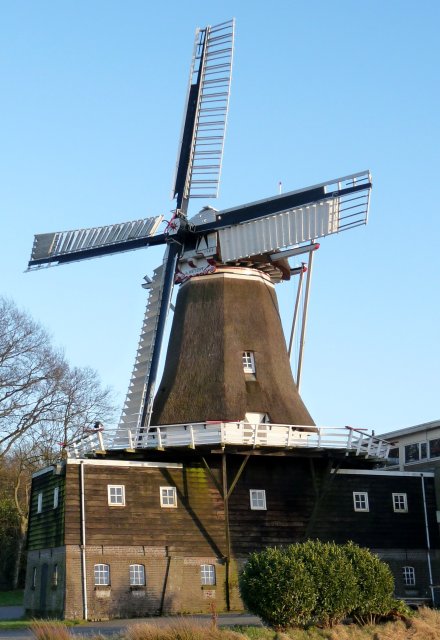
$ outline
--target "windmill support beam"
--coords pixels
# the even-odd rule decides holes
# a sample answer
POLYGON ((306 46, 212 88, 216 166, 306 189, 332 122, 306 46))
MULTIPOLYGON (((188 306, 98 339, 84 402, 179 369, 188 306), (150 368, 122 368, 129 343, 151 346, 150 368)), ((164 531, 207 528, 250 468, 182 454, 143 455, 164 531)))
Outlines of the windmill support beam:
POLYGON ((297 373, 296 380, 296 384, 299 392, 301 382, 302 364, 305 341, 306 327, 307 322, 308 306, 310 290, 310 286, 312 274, 313 258, 314 252, 310 250, 307 275, 305 295, 302 323, 300 342, 297 373))

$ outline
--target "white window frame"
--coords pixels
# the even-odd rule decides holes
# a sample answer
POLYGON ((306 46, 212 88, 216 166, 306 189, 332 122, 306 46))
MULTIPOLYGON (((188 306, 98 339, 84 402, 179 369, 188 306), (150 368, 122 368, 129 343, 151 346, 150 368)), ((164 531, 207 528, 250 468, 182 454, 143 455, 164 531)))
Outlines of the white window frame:
POLYGON ((401 513, 408 513, 408 508, 407 493, 392 493, 393 506, 394 512, 401 513))
POLYGON ((108 493, 108 504, 111 506, 125 506, 125 485, 107 485, 108 493))
POLYGON ((266 503, 266 495, 265 490, 260 490, 250 489, 249 492, 250 502, 250 506, 251 510, 267 510, 266 503))
POLYGON ((415 571, 414 567, 410 566, 404 566, 402 569, 403 573, 404 585, 407 587, 411 587, 416 585, 415 571))
POLYGON ((216 586, 216 576, 215 565, 211 564, 201 564, 200 567, 200 577, 202 586, 216 586))
POLYGON ((130 586, 145 586, 146 582, 145 575, 145 566, 141 564, 130 564, 129 567, 129 578, 130 586))
POLYGON ((369 507, 368 492, 353 492, 353 498, 354 510, 357 512, 369 512, 369 507))
POLYGON ((256 373, 255 362, 254 352, 252 351, 244 351, 242 354, 243 369, 245 373, 249 373, 254 374, 256 373))
POLYGON ((160 486, 160 503, 161 507, 166 508, 177 508, 177 494, 176 487, 172 486, 160 486))
POLYGON ((54 509, 58 508, 59 504, 59 487, 55 487, 54 489, 53 496, 53 507, 54 509))
POLYGON ((37 514, 42 513, 43 507, 43 492, 39 492, 37 495, 37 514))
POLYGON ((94 565, 94 586, 110 586, 110 565, 105 563, 99 563, 94 565))

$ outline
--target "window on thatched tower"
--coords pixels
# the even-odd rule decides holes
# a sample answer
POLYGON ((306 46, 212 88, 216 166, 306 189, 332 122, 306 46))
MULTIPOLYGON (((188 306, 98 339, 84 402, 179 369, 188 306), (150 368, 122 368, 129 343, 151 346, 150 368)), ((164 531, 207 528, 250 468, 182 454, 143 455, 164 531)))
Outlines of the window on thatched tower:
POLYGON ((255 365, 254 352, 252 351, 244 351, 242 355, 243 367, 244 372, 246 373, 250 373, 255 374, 256 370, 255 369, 255 365))

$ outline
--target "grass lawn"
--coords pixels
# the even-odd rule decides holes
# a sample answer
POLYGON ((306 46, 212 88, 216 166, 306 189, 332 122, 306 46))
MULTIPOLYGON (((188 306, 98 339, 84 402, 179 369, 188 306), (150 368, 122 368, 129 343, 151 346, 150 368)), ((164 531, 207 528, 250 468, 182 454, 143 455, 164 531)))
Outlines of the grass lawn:
POLYGON ((23 590, 17 590, 13 591, 0 591, 0 606, 19 606, 23 604, 23 590))

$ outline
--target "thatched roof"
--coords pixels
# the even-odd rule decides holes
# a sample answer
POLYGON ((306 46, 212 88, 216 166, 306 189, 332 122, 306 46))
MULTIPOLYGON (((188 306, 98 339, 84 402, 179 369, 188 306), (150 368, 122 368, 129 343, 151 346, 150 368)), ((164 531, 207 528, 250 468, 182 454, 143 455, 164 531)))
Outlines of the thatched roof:
POLYGON ((242 420, 247 412, 268 413, 271 422, 307 425, 315 425, 298 393, 291 372, 274 289, 268 278, 253 269, 223 269, 215 274, 194 278, 182 286, 178 294, 163 378, 159 386, 153 410, 152 424, 171 424, 215 420, 234 421, 242 420), (242 355, 244 351, 254 351, 256 375, 252 376, 243 372, 242 355))

